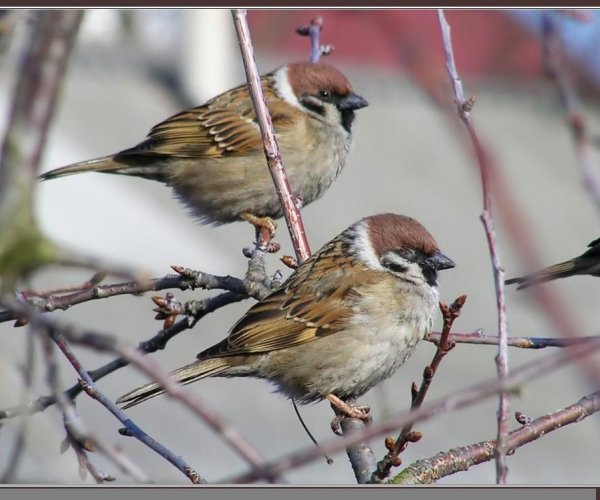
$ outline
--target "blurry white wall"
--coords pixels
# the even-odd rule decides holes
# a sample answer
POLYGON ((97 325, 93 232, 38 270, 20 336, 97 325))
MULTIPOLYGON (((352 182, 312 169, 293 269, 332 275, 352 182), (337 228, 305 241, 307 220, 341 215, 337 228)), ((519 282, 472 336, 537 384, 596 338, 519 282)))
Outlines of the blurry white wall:
MULTIPOLYGON (((302 211, 313 250, 363 216, 390 210, 411 215, 422 221, 458 266, 441 277, 441 299, 447 302, 466 292, 469 298, 455 329, 468 332, 481 327, 490 335, 496 332, 495 298, 487 245, 479 217, 482 208, 479 177, 474 162, 444 118, 417 87, 397 73, 375 67, 342 67, 357 91, 368 99, 371 106, 358 112, 353 157, 326 195, 302 211)), ((98 11, 88 16, 64 87, 44 157, 43 170, 117 151, 142 141, 151 126, 179 110, 177 98, 145 68, 149 59, 181 72, 186 94, 197 104, 219 91, 243 82, 243 72, 228 11, 135 11, 133 20, 149 30, 128 38, 120 18, 112 11, 98 11)), ((252 241, 254 231, 243 223, 217 228, 201 227, 188 217, 166 187, 149 181, 90 173, 40 184, 37 212, 44 230, 56 240, 90 254, 144 268, 157 276, 168 274, 173 263, 217 274, 243 275, 246 264, 240 249, 252 241)), ((548 265, 578 254, 598 233, 598 215, 581 184, 570 139, 552 86, 515 87, 502 82, 480 83, 474 89, 466 82, 468 90, 478 96, 474 117, 478 130, 503 169, 548 265)), ((264 456, 272 459, 310 444, 297 422, 290 402, 272 393, 266 382, 247 380, 205 380, 188 388, 248 437, 264 456)), ((510 483, 541 484, 596 483, 600 463, 596 451, 600 430, 597 416, 554 433, 520 450, 508 459, 510 483)), ((181 406, 161 397, 128 411, 133 419, 152 436, 185 458, 209 481, 219 480, 246 468, 224 443, 181 406)), ((29 444, 17 480, 26 483, 78 483, 76 464, 72 453, 58 454, 63 433, 59 411, 51 409, 30 418, 29 444)), ((150 297, 122 297, 85 304, 53 315, 74 324, 113 333, 133 344, 152 336, 162 325, 153 319, 150 297)), ((496 399, 417 425, 425 438, 402 454, 405 464, 447 449, 495 437, 496 399)), ((511 407, 534 418, 574 402, 592 389, 576 368, 568 367, 526 385, 511 407)), ((138 462, 157 483, 186 484, 185 477, 135 440, 116 434, 121 424, 87 397, 79 397, 77 409, 99 438, 118 445, 138 462)), ((444 361, 428 397, 429 401, 495 374, 494 347, 459 345, 444 361)), ((249 301, 210 314, 191 331, 182 334, 154 357, 167 371, 188 362, 196 353, 220 339, 249 305, 249 301)), ((377 420, 409 406, 410 382, 419 380, 435 349, 424 342, 399 373, 363 398, 377 420)), ((19 403, 18 375, 24 355, 23 331, 0 324, 0 399, 2 408, 19 403)), ((551 284, 575 312, 586 335, 598 332, 600 280, 580 277, 551 284)), ((510 335, 552 336, 550 325, 525 294, 507 290, 510 335)), ((345 454, 338 454, 330 467, 322 459, 286 475, 292 483, 354 483, 345 454)), ((31 284, 41 289, 78 283, 90 277, 88 273, 54 268, 41 273, 31 284)), ((331 438, 329 404, 323 403, 300 409, 319 441, 331 438)), ((113 398, 146 379, 133 369, 125 369, 101 381, 99 387, 113 398)), ((485 464, 443 480, 444 484, 493 483, 494 464, 485 464)), ((522 272, 508 242, 501 222, 497 223, 502 257, 508 276, 522 272)), ((0 469, 4 465, 18 422, 9 420, 0 430, 0 469)), ((11 71, 0 73, 0 119, 5 119, 11 93, 11 71)), ((522 351, 510 350, 511 367, 551 354, 547 351, 522 351)), ((111 358, 83 349, 76 350, 88 368, 94 368, 111 358)), ((95 453, 91 459, 122 484, 131 481, 95 453)), ((61 379, 65 387, 75 383, 75 373, 61 359, 61 379)), ((280 63, 272 54, 258 54, 260 68, 270 68, 280 63)), ((47 393, 39 356, 35 394, 47 393)), ((292 254, 283 223, 278 234, 283 254, 292 254)), ((207 292, 174 292, 180 300, 205 297, 207 292)), ((288 272, 273 255, 268 257, 269 270, 288 272)), ((598 108, 588 106, 592 128, 598 129, 598 108)), ((383 456, 382 438, 371 442, 378 457, 383 456)))

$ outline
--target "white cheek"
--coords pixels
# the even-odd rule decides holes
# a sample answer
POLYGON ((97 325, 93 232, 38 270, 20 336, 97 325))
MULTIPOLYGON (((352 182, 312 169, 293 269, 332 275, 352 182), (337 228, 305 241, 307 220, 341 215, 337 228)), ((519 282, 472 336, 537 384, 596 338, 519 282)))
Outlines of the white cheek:
POLYGON ((288 75, 288 68, 284 66, 275 71, 274 76, 274 86, 277 92, 285 101, 294 106, 300 109, 303 109, 292 88, 289 82, 288 75))
POLYGON ((356 236, 353 241, 354 250, 367 265, 369 268, 380 271, 387 271, 387 269, 381 265, 373 248, 370 242, 367 225, 365 222, 361 221, 354 226, 354 229, 356 236))

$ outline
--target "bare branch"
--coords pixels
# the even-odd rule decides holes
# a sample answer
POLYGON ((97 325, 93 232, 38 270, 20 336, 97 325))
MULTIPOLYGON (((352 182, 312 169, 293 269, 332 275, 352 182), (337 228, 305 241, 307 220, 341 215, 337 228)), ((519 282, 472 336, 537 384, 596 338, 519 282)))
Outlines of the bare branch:
POLYGON ((323 27, 323 18, 319 16, 311 20, 309 26, 303 26, 296 29, 297 33, 302 36, 306 36, 310 37, 311 47, 311 51, 309 59, 311 63, 316 63, 320 60, 321 56, 329 55, 335 48, 331 45, 320 45, 320 33, 323 27))
MULTIPOLYGON (((260 456, 241 434, 214 412, 206 407, 194 396, 186 391, 167 374, 163 372, 155 362, 141 353, 137 349, 124 344, 115 337, 88 331, 79 331, 73 328, 63 328, 26 304, 5 301, 4 306, 16 310, 18 314, 35 321, 52 335, 61 334, 71 342, 102 351, 106 351, 115 353, 126 359, 144 373, 160 384, 168 395, 180 401, 207 424, 220 436, 244 459, 256 469, 264 463, 260 456)), ((101 399, 103 404, 120 420, 123 415, 125 426, 129 430, 126 414, 96 390, 90 376, 89 381, 85 381, 84 390, 92 395, 101 399)), ((141 430, 139 435, 146 439, 141 430)))
MULTIPOLYGON (((413 463, 388 482, 395 484, 431 484, 443 477, 462 471, 468 470, 472 466, 492 460, 496 444, 494 440, 490 440, 467 446, 456 448, 413 463)), ((518 448, 564 426, 578 422, 600 410, 600 393, 596 392, 585 397, 573 405, 531 421, 519 429, 509 434, 507 445, 507 453, 512 454, 518 448)))
MULTIPOLYGON (((586 336, 588 337, 558 338, 526 337, 507 337, 508 346, 529 349, 540 349, 548 347, 558 347, 560 348, 597 340, 600 336, 586 336)), ((484 335, 481 330, 470 333, 451 333, 448 337, 449 342, 484 345, 498 345, 500 339, 498 336, 484 335)), ((442 334, 437 332, 431 332, 424 339, 436 344, 440 342, 442 334)))
MULTIPOLYGON (((13 482, 12 479, 17 469, 25 447, 25 439, 28 423, 28 419, 23 418, 21 421, 18 429, 14 447, 7 461, 7 466, 0 478, 0 483, 5 484, 13 482)), ((30 392, 33 379, 33 373, 35 365, 34 338, 33 340, 34 332, 28 331, 26 335, 26 348, 25 361, 22 368, 23 382, 23 388, 21 400, 23 405, 30 396, 30 392)))
POLYGON ((269 462, 257 470, 241 475, 225 479, 223 483, 248 483, 305 464, 325 455, 331 454, 359 442, 394 432, 403 426, 430 419, 437 415, 470 406, 504 390, 513 390, 527 382, 559 368, 568 363, 579 361, 600 349, 600 339, 562 349, 558 354, 547 356, 533 362, 516 368, 502 381, 497 378, 489 379, 448 395, 440 399, 422 406, 418 410, 399 413, 383 422, 374 424, 348 436, 327 441, 318 447, 305 448, 269 462))
MULTIPOLYGON (((421 385, 418 391, 415 383, 411 388, 412 399, 411 412, 421 407, 436 372, 443 358, 453 349, 455 344, 448 340, 453 323, 457 319, 466 300, 466 296, 464 295, 456 299, 450 307, 443 303, 438 304, 443 316, 443 330, 431 363, 424 368, 421 385)), ((417 432, 412 432, 413 424, 411 423, 403 427, 395 442, 392 438, 386 438, 386 445, 388 452, 385 456, 377 465, 377 470, 371 475, 370 483, 380 483, 388 476, 392 467, 396 467, 401 464, 400 453, 405 450, 409 442, 415 442, 421 439, 421 434, 417 432)))
MULTIPOLYGON (((473 143, 480 170, 483 195, 483 204, 484 208, 481 217, 485 230, 492 262, 496 294, 498 321, 499 340, 496 361, 498 376, 501 381, 508 376, 508 356, 506 306, 504 290, 504 271, 502 267, 498 249, 493 219, 490 180, 490 169, 486 153, 480 142, 471 117, 470 112, 474 104, 474 98, 465 99, 461 81, 455 65, 449 25, 445 19, 444 12, 440 9, 438 13, 438 19, 442 34, 447 70, 454 93, 459 116, 465 125, 473 143)), ((506 452, 508 430, 509 398, 507 391, 501 391, 499 397, 497 451, 496 462, 497 484, 505 484, 507 479, 506 452)))
POLYGON ((278 195, 280 200, 297 259, 300 263, 307 259, 311 253, 300 213, 290 187, 276 139, 270 115, 265 100, 258 71, 256 65, 252 43, 246 17, 247 11, 239 8, 232 11, 234 23, 238 37, 247 77, 248 85, 257 116, 257 120, 262 134, 266 159, 278 195))
MULTIPOLYGON (((552 12, 544 12, 542 16, 543 52, 543 60, 544 68, 549 77, 553 79, 558 92, 565 116, 566 121, 570 128, 574 139, 578 163, 584 185, 596 205, 600 210, 600 168, 594 157, 594 152, 589 136, 586 119, 580 109, 579 102, 573 83, 565 67, 564 54, 564 48, 552 12)), ((577 15, 569 11, 563 11, 562 15, 577 15)))

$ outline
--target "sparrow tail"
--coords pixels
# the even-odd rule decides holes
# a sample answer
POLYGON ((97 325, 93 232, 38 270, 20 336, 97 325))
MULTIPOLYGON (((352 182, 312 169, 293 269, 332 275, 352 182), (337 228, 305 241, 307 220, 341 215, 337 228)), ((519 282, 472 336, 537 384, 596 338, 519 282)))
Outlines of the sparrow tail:
POLYGON ((74 174, 89 172, 125 173, 124 171, 127 167, 114 161, 112 156, 105 156, 107 157, 98 158, 82 162, 76 163, 52 170, 41 175, 40 176, 40 180, 47 180, 66 176, 74 174))
MULTIPOLYGON (((214 358, 194 362, 173 371, 169 374, 174 380, 184 385, 186 385, 204 378, 217 375, 227 370, 230 366, 227 361, 222 358, 214 358)), ((123 409, 129 408, 161 394, 166 391, 157 383, 151 383, 133 390, 117 399, 118 404, 126 403, 123 409)))
POLYGON ((518 284, 517 290, 523 289, 549 281, 570 276, 577 273, 574 272, 575 265, 573 261, 571 260, 554 265, 531 274, 520 277, 509 279, 504 282, 508 285, 513 284, 518 284))
POLYGON ((96 172, 135 176, 153 180, 164 180, 161 168, 154 165, 151 157, 145 157, 142 155, 134 156, 132 155, 127 157, 127 162, 115 161, 115 157, 119 161, 120 155, 112 155, 72 164, 49 171, 40 175, 39 179, 43 181, 63 177, 70 175, 89 172, 96 172))

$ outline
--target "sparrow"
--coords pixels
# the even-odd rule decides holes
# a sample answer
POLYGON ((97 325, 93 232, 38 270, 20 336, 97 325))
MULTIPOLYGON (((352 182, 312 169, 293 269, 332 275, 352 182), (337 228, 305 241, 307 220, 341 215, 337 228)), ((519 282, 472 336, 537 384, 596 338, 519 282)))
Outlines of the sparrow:
POLYGON ((518 284, 518 290, 556 279, 568 277, 576 275, 588 275, 600 277, 600 237, 588 244, 588 250, 579 256, 561 263, 548 267, 527 275, 506 280, 506 284, 518 284))
MULTIPOLYGON (((115 154, 62 167, 42 174, 40 179, 45 180, 83 172, 99 172, 134 176, 161 182, 171 187, 177 197, 201 223, 219 225, 251 217, 280 219, 283 213, 265 158, 262 138, 247 85, 240 85, 213 98, 203 105, 178 113, 153 127, 145 140, 133 147, 115 154)), ((368 105, 366 100, 354 92, 348 79, 336 68, 328 64, 300 62, 283 66, 261 77, 262 86, 292 192, 305 205, 320 197, 336 178, 345 164, 352 144, 352 127, 356 110, 368 105)))
MULTIPOLYGON (((185 385, 207 377, 254 377, 274 383, 277 391, 303 404, 327 399, 336 408, 350 416, 363 418, 367 407, 352 407, 344 401, 357 398, 394 373, 410 355, 417 344, 431 329, 439 302, 438 271, 455 267, 453 261, 441 253, 435 240, 419 222, 407 216, 388 213, 364 218, 349 227, 301 264, 278 289, 251 307, 233 327, 225 339, 198 354, 195 361, 171 372, 172 378, 185 385)), ((165 392, 158 383, 149 383, 124 395, 116 401, 128 408, 165 392)))

